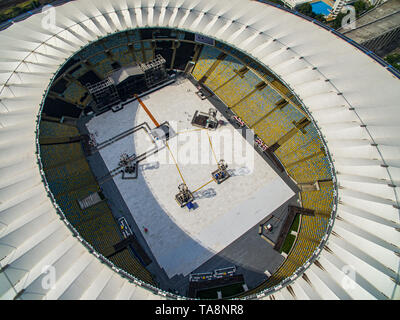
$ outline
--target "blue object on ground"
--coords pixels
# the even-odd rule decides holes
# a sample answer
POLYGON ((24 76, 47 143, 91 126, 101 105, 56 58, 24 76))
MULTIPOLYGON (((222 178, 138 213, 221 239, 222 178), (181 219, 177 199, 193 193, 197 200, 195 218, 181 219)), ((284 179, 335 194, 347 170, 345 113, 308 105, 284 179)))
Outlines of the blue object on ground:
POLYGON ((194 208, 194 206, 192 202, 188 202, 187 205, 186 205, 189 210, 194 208))
POLYGON ((316 14, 320 14, 327 15, 329 14, 332 7, 322 1, 317 1, 319 2, 311 3, 312 9, 312 11, 316 14))

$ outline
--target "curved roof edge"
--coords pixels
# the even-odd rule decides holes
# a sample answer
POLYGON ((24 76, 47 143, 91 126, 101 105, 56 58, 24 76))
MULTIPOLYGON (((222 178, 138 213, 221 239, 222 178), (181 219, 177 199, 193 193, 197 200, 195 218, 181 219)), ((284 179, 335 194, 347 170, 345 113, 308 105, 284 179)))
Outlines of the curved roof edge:
MULTIPOLYGON (((36 248, 19 246, 1 261, 2 274, 13 280, 18 273, 12 264, 20 263, 29 268, 30 286, 36 281, 33 270, 38 267, 38 248, 47 247, 42 240, 53 237, 55 225, 52 220, 40 176, 34 163, 34 145, 32 138, 41 97, 52 76, 62 62, 85 43, 95 40, 97 34, 105 34, 123 29, 147 25, 176 27, 207 35, 229 43, 255 58, 278 75, 297 95, 313 116, 327 143, 337 171, 339 190, 338 220, 333 227, 334 237, 330 237, 327 244, 333 254, 323 250, 319 258, 325 271, 321 275, 313 264, 307 271, 308 278, 313 277, 317 292, 311 293, 301 279, 292 284, 299 296, 329 296, 359 298, 398 298, 400 294, 398 287, 399 261, 399 219, 398 184, 400 176, 398 107, 399 91, 392 89, 399 86, 398 79, 371 59, 330 33, 285 12, 279 13, 276 8, 245 0, 201 2, 197 0, 165 1, 85 1, 79 0, 56 8, 57 18, 55 31, 44 29, 40 23, 41 13, 0 32, 0 40, 12 44, 0 50, 0 98, 2 108, 1 125, 4 139, 2 145, 8 156, 0 159, 1 171, 6 174, 0 194, 2 200, 0 226, 2 240, 14 232, 14 239, 21 241, 19 231, 30 222, 24 219, 40 214, 41 219, 50 219, 44 230, 38 230, 36 248), (334 274, 346 274, 342 267, 350 264, 356 267, 355 291, 347 291, 331 281, 334 274), (26 214, 27 201, 36 194, 41 201, 26 214), (374 246, 378 261, 369 255, 368 246, 374 246), (240 5, 247 5, 246 10, 240 10, 240 5), (15 192, 23 194, 16 199, 15 192), (40 210, 47 205, 45 212, 40 210)), ((281 298, 287 297, 281 289, 276 295, 281 298)), ((60 254, 60 249, 53 248, 52 254, 60 254)), ((71 289, 70 294, 79 294, 71 289)))

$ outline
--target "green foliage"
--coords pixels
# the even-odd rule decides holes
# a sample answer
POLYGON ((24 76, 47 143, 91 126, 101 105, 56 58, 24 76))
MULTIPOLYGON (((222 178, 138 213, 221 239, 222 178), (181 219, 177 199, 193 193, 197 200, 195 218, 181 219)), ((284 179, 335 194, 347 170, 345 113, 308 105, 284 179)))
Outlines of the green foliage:
POLYGON ((325 16, 322 14, 316 14, 314 18, 319 21, 324 22, 326 21, 325 16))
POLYGON ((310 3, 305 3, 298 5, 296 8, 297 11, 307 16, 320 21, 323 22, 327 21, 326 20, 323 14, 316 14, 312 11, 312 7, 310 3))
POLYGON ((386 61, 398 70, 400 71, 400 53, 393 53, 395 54, 390 54, 385 57, 384 60, 386 61))
POLYGON ((280 252, 284 252, 288 254, 290 251, 296 238, 295 236, 289 233, 286 238, 284 242, 280 251, 280 252))
POLYGON ((313 18, 313 15, 315 15, 312 11, 312 7, 310 3, 307 2, 307 3, 300 4, 297 8, 297 12, 298 11, 303 14, 313 18))
POLYGON ((281 6, 285 6, 284 2, 280 0, 267 0, 270 2, 281 5, 281 6))
POLYGON ((288 232, 292 231, 292 230, 297 232, 299 224, 300 219, 300 215, 298 214, 297 214, 290 228, 290 231, 288 232))
POLYGON ((290 249, 291 249, 296 238, 295 236, 291 234, 291 231, 293 231, 297 232, 298 230, 299 225, 300 221, 300 216, 301 215, 297 214, 290 228, 287 236, 281 248, 280 252, 282 252, 289 253, 290 249))
MULTIPOLYGON (((372 9, 375 6, 368 6, 363 0, 359 0, 351 4, 354 6, 356 13, 356 17, 357 17, 368 10, 372 9)), ((332 28, 337 29, 341 27, 343 18, 349 13, 349 9, 347 12, 339 12, 332 24, 332 28)))
POLYGON ((356 15, 357 17, 362 13, 367 10, 367 5, 364 1, 360 0, 357 0, 357 1, 353 3, 353 5, 356 11, 356 15))
POLYGON ((342 21, 344 17, 349 13, 347 11, 346 13, 340 12, 336 17, 334 21, 333 20, 332 28, 337 29, 341 27, 342 25, 342 21))

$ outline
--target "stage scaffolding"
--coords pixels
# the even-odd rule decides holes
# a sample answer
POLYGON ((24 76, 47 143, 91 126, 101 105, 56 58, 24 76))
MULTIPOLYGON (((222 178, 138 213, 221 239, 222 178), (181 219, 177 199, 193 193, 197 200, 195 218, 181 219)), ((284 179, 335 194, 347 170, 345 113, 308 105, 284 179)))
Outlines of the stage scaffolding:
POLYGON ((113 80, 111 78, 107 78, 103 80, 94 84, 87 84, 86 86, 89 92, 92 96, 96 104, 96 107, 99 111, 112 106, 120 102, 120 98, 116 87, 113 80))
POLYGON ((140 66, 143 71, 145 74, 145 79, 147 87, 150 88, 155 86, 160 83, 165 81, 168 77, 166 70, 166 61, 159 53, 154 59, 146 63, 141 63, 140 66))
POLYGON ((89 92, 92 96, 95 103, 95 112, 101 112, 106 109, 114 106, 120 103, 127 98, 127 95, 133 96, 139 90, 145 91, 162 83, 168 80, 168 75, 166 69, 166 61, 159 53, 154 59, 148 62, 130 65, 113 71, 107 75, 105 79, 94 84, 87 84, 86 86, 89 92))

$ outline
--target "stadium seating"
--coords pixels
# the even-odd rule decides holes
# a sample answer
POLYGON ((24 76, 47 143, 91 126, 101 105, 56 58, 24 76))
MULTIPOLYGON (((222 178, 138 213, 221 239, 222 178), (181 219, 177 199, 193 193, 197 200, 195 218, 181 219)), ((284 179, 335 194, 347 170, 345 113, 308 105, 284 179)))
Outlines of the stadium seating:
POLYGON ((99 74, 104 78, 109 75, 109 73, 113 71, 112 65, 111 67, 112 61, 108 58, 106 58, 98 63, 96 66, 96 70, 98 74, 99 74))
POLYGON ((73 126, 63 124, 55 122, 45 121, 41 121, 40 128, 40 137, 70 137, 77 136, 79 135, 79 131, 73 126))
MULTIPOLYGON (((243 67, 237 60, 229 56, 228 56, 221 60, 220 60, 218 64, 212 73, 207 79, 205 83, 210 89, 214 90, 224 84, 236 75, 235 70, 237 71, 243 67)), ((204 71, 207 72, 207 70, 204 71)), ((211 67, 212 63, 210 66, 211 67)))
POLYGON ((66 99, 70 102, 74 104, 80 104, 82 98, 85 94, 87 90, 76 82, 72 82, 68 84, 66 89, 63 94, 64 98, 66 99))
POLYGON ((197 80, 200 80, 214 62, 220 53, 217 49, 208 46, 204 46, 194 68, 192 73, 193 77, 197 80))
POLYGON ((76 227, 78 226, 80 222, 84 220, 85 216, 85 212, 80 209, 78 202, 78 200, 82 199, 86 197, 95 192, 100 191, 96 183, 92 185, 87 185, 82 188, 70 191, 67 193, 62 194, 58 194, 56 197, 57 202, 63 211, 68 220, 76 227))
POLYGON ((305 133, 299 131, 289 140, 279 148, 276 152, 276 154, 285 165, 295 162, 297 160, 305 158, 321 150, 322 144, 320 140, 317 132, 315 128, 312 124, 310 124, 304 129, 305 133))
POLYGON ((153 50, 149 49, 150 50, 144 50, 145 54, 145 58, 144 56, 145 62, 147 62, 153 60, 154 58, 153 50))
POLYGON ((87 240, 96 250, 102 254, 108 249, 117 243, 122 240, 122 239, 116 228, 116 224, 113 218, 110 210, 107 204, 103 201, 89 208, 84 211, 83 219, 76 224, 76 228, 83 238, 87 240))
POLYGON ((134 275, 141 280, 151 284, 155 285, 154 281, 152 278, 150 273, 144 268, 142 266, 136 259, 131 259, 131 254, 128 249, 124 249, 124 250, 120 252, 109 258, 116 266, 124 269, 129 273, 134 275))
POLYGON ((268 145, 270 146, 273 144, 287 132, 294 128, 294 124, 286 118, 282 116, 282 112, 278 109, 274 110, 276 111, 270 113, 267 117, 263 119, 259 122, 253 127, 254 132, 268 145))
MULTIPOLYGON (((302 216, 296 241, 284 262, 262 286, 256 289, 271 287, 291 275, 298 268, 305 263, 315 250, 325 233, 333 205, 333 186, 330 165, 317 129, 312 122, 298 130, 297 124, 307 117, 296 99, 285 86, 264 68, 239 51, 217 42, 216 47, 203 46, 192 72, 195 79, 204 83, 226 105, 245 122, 266 145, 271 146, 282 140, 274 152, 285 168, 288 174, 298 183, 312 183, 323 180, 318 191, 302 191, 300 195, 302 206, 315 211, 313 216, 302 216), (292 103, 279 104, 283 101, 283 95, 288 96, 292 103)), ((47 179, 50 187, 64 213, 81 235, 101 253, 107 252, 110 247, 122 239, 107 203, 103 201, 85 210, 80 209, 77 201, 100 189, 87 163, 79 142, 54 145, 41 145, 42 161, 47 179)), ((153 58, 154 52, 150 41, 140 41, 140 33, 136 30, 105 39, 99 44, 85 49, 79 54, 91 63, 100 75, 104 76, 111 72, 113 60, 118 60, 123 66, 134 62, 145 62, 153 58), (110 49, 111 57, 104 53, 104 48, 110 49), (134 43, 132 49, 127 46, 128 41, 134 43)), ((126 249, 109 258, 119 267, 147 282, 152 282, 150 274, 132 254, 126 249)), ((43 122, 41 128, 41 137, 73 136, 78 133, 75 128, 56 123, 43 122)), ((77 103, 86 91, 74 82, 69 82, 63 96, 68 100, 77 103)), ((74 71, 70 76, 79 77, 87 71, 86 66, 74 71)))
POLYGON ((83 157, 81 146, 79 142, 74 143, 63 144, 51 145, 41 145, 40 150, 41 158, 43 166, 45 170, 51 168, 57 167, 66 163, 79 159, 83 157))
MULTIPOLYGON (((108 205, 105 200, 83 210, 80 207, 78 201, 83 199, 95 192, 99 192, 100 189, 91 171, 83 152, 80 142, 68 143, 48 145, 41 145, 41 159, 48 184, 59 206, 68 220, 85 240, 93 246, 96 251, 104 255, 113 250, 112 246, 121 241, 123 237, 108 205)), ((128 250, 124 250, 124 252, 116 254, 111 260, 115 262, 117 266, 123 269, 142 280, 153 284, 151 275, 128 250)), ((40 135, 44 137, 51 137, 74 136, 79 134, 77 128, 67 125, 42 120, 40 128, 40 135)))
POLYGON ((124 46, 118 47, 111 50, 111 53, 117 61, 119 61, 122 66, 125 66, 130 64, 134 62, 133 56, 129 51, 128 47, 126 45, 124 46))
POLYGON ((292 166, 288 170, 288 174, 294 178, 298 183, 309 183, 314 182, 318 180, 323 180, 331 178, 329 163, 326 157, 327 156, 319 155, 312 158, 292 166))
POLYGON ((295 126, 304 119, 305 115, 296 99, 284 85, 272 77, 267 71, 238 51, 218 43, 217 47, 235 57, 227 56, 222 61, 217 61, 220 54, 217 49, 205 46, 200 54, 192 73, 195 79, 200 80, 208 71, 207 78, 203 83, 211 90, 236 114, 270 147, 282 139, 282 143, 274 152, 286 169, 289 176, 299 183, 312 183, 323 180, 320 184, 320 189, 313 191, 302 191, 300 195, 303 207, 314 210, 315 215, 309 216, 303 215, 300 222, 299 232, 290 252, 280 267, 262 285, 247 293, 256 292, 273 286, 290 276, 307 261, 319 244, 326 231, 328 222, 333 208, 333 185, 329 162, 324 152, 323 144, 315 126, 311 122, 300 130, 295 126), (292 103, 279 104, 284 95, 289 98, 292 103), (249 70, 240 76, 236 72, 246 66, 249 70), (263 76, 267 81, 263 87, 258 85, 264 81, 263 76), (213 71, 210 66, 216 67, 213 71))
POLYGON ((85 60, 94 55, 97 53, 102 53, 104 52, 104 48, 100 43, 96 43, 96 42, 87 46, 78 53, 82 60, 85 60))
POLYGON ((84 186, 90 185, 96 183, 96 181, 92 174, 85 158, 80 158, 80 159, 46 170, 46 178, 52 191, 55 195, 64 193, 75 190, 84 186))
POLYGON ((316 213, 322 214, 328 216, 332 210, 332 205, 333 207, 332 200, 333 188, 333 184, 331 181, 319 182, 320 190, 313 191, 301 192, 301 195, 303 207, 312 209, 316 211, 316 213))
POLYGON ((235 106, 234 106, 233 110, 237 115, 243 119, 246 119, 246 123, 250 126, 254 125, 258 121, 266 114, 274 108, 276 103, 280 100, 280 96, 272 89, 267 86, 261 90, 262 91, 257 90, 251 94, 248 98, 242 101, 235 106))
POLYGON ((126 45, 127 41, 127 37, 126 37, 125 33, 118 33, 116 34, 115 34, 111 37, 107 37, 101 40, 101 41, 103 45, 106 49, 110 49, 116 47, 118 47, 122 45, 126 45))
POLYGON ((95 55, 90 57, 88 60, 89 63, 93 65, 95 65, 103 61, 104 60, 108 59, 107 58, 106 54, 103 52, 99 54, 97 54, 95 55))
POLYGON ((80 64, 80 67, 78 68, 74 68, 76 69, 71 72, 70 71, 70 75, 75 79, 77 79, 83 75, 87 72, 89 71, 84 64, 80 64))
POLYGON ((139 30, 130 30, 132 31, 128 31, 127 34, 128 39, 129 43, 130 43, 141 40, 141 38, 139 30))
POLYGON ((243 80, 240 76, 236 76, 225 84, 225 81, 223 87, 217 91, 217 95, 225 102, 228 107, 232 106, 233 104, 237 102, 254 88, 248 82, 243 80))

